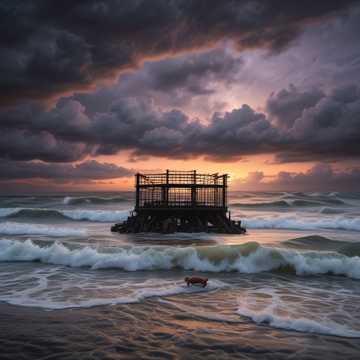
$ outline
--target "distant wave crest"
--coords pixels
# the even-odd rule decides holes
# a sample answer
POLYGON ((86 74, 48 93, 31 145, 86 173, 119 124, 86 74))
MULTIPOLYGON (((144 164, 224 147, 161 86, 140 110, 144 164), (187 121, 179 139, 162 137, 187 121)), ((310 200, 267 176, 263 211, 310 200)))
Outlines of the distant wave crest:
POLYGON ((340 216, 322 218, 308 217, 303 217, 296 215, 272 216, 274 215, 266 216, 260 216, 244 219, 243 223, 247 228, 258 229, 281 229, 304 230, 317 230, 324 229, 337 230, 360 231, 360 218, 340 216))
POLYGON ((85 209, 63 210, 48 209, 34 208, 0 208, 0 217, 11 218, 54 218, 76 220, 82 221, 105 222, 113 222, 125 220, 129 213, 127 210, 91 210, 85 209))
POLYGON ((291 199, 281 200, 266 202, 242 203, 233 203, 229 205, 233 207, 254 208, 274 208, 278 207, 282 208, 297 207, 315 207, 327 205, 345 205, 345 202, 339 199, 333 199, 329 198, 329 199, 316 200, 296 199, 291 199))
POLYGON ((126 198, 117 196, 115 197, 110 197, 88 196, 83 196, 77 197, 67 196, 63 199, 63 203, 66 205, 90 204, 99 204, 116 203, 129 201, 126 198))
POLYGON ((284 200, 280 200, 278 201, 267 202, 249 203, 231 203, 230 206, 233 207, 256 208, 260 208, 277 207, 289 207, 291 206, 289 202, 284 200))
POLYGON ((46 235, 52 237, 75 236, 85 236, 87 233, 85 229, 77 229, 68 227, 38 224, 34 224, 15 222, 0 222, 0 234, 7 235, 46 235))

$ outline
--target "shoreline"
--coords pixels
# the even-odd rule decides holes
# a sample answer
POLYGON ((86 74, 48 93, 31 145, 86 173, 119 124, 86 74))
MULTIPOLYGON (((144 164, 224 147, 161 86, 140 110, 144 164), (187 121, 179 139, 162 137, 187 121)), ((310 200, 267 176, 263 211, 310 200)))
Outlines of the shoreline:
POLYGON ((243 317, 236 323, 207 319, 190 315, 180 311, 169 304, 152 299, 139 304, 106 306, 101 306, 84 309, 45 310, 37 308, 28 308, 0 303, 0 348, 2 360, 62 359, 60 360, 75 359, 201 359, 205 358, 216 359, 244 358, 249 359, 275 359, 301 358, 354 359, 360 351, 360 339, 345 339, 341 337, 312 334, 281 330, 264 325, 259 326, 243 317))

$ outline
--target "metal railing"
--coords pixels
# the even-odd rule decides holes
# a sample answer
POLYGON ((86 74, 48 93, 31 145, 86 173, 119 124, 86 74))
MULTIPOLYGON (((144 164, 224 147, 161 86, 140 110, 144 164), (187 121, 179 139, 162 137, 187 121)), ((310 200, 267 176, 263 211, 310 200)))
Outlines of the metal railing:
POLYGON ((195 171, 171 171, 167 170, 164 174, 136 174, 136 208, 187 208, 207 207, 216 208, 226 208, 227 204, 227 179, 228 175, 208 174, 200 174, 195 171))

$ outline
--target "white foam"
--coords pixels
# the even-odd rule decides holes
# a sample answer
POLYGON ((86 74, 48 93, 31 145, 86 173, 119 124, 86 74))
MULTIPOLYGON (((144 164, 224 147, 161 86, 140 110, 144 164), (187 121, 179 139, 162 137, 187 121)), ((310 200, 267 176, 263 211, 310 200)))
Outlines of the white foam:
POLYGON ((70 204, 73 200, 73 197, 69 196, 66 196, 65 198, 64 196, 63 203, 66 205, 70 204))
POLYGON ((33 271, 29 273, 19 275, 15 274, 4 275, 0 272, 0 279, 2 283, 6 288, 6 292, 0 292, 0 300, 13 305, 23 306, 38 307, 49 309, 58 309, 91 307, 95 306, 137 303, 152 297, 163 297, 181 294, 204 292, 209 292, 227 285, 222 282, 217 280, 209 281, 207 288, 191 287, 187 287, 183 280, 176 280, 147 279, 127 282, 125 279, 111 278, 95 278, 84 272, 80 278, 68 273, 64 272, 60 278, 56 278, 59 268, 52 268, 33 271), (20 289, 18 286, 19 282, 21 285, 20 289))
MULTIPOLYGON (((238 314, 251 319, 258 324, 267 324, 270 326, 277 328, 313 333, 346 337, 360 337, 360 331, 351 328, 351 327, 329 320, 325 315, 321 318, 316 318, 315 315, 310 312, 308 313, 308 317, 295 317, 290 310, 279 298, 280 297, 270 291, 271 297, 271 303, 261 308, 257 307, 256 298, 252 298, 248 295, 245 296, 239 299, 238 314)), ((269 289, 265 293, 269 294, 269 289)))
POLYGON ((61 226, 51 226, 40 224, 27 223, 9 222, 0 222, 0 234, 7 235, 45 235, 53 237, 76 236, 84 236, 88 233, 85 229, 73 228, 61 226))
POLYGON ((340 229, 338 230, 360 231, 360 218, 353 218, 342 216, 323 217, 319 215, 318 217, 303 217, 299 215, 281 215, 277 216, 271 215, 265 216, 258 216, 251 218, 247 218, 243 220, 243 224, 248 228, 263 229, 282 229, 305 230, 330 229, 335 230, 340 229))
MULTIPOLYGON (((178 247, 156 246, 142 247, 138 246, 128 247, 119 247, 110 252, 102 252, 89 246, 79 249, 71 250, 58 242, 46 247, 41 247, 28 240, 24 242, 13 240, 2 240, 0 244, 0 261, 38 261, 49 264, 62 265, 73 267, 89 267, 93 269, 100 269, 113 268, 127 271, 150 270, 165 270, 177 268, 209 272, 225 272, 234 271, 244 273, 255 273, 274 270, 283 267, 291 266, 298 275, 332 274, 341 275, 360 280, 360 257, 349 257, 337 253, 311 252, 301 252, 297 251, 258 246, 250 253, 242 255, 243 247, 232 247, 220 257, 216 255, 216 247, 178 247)), ((218 254, 222 254, 223 248, 219 248, 218 254)))

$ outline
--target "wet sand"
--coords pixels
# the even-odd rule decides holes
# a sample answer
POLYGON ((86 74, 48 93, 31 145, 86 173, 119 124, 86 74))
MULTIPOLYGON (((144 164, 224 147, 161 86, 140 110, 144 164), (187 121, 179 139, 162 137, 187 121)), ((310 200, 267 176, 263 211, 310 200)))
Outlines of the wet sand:
POLYGON ((156 299, 151 299, 139 304, 94 307, 86 309, 73 309, 50 311, 41 309, 13 306, 4 304, 0 305, 0 355, 1 360, 16 359, 58 360, 89 359, 240 359, 357 359, 360 352, 360 339, 346 339, 338 337, 279 330, 264 325, 260 326, 244 318, 239 321, 225 321, 205 319, 200 316, 189 315, 166 302, 160 302, 156 299))

